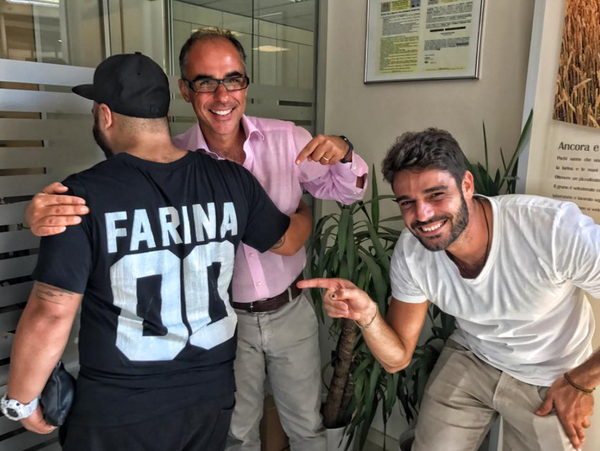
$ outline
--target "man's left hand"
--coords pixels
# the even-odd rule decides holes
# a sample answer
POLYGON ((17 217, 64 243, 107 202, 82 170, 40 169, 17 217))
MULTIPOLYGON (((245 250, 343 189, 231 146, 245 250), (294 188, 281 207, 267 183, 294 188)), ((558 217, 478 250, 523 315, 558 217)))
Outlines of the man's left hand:
POLYGON ((563 426, 566 433, 576 450, 581 450, 585 439, 585 429, 590 426, 590 417, 593 412, 594 399, 593 395, 584 393, 574 388, 562 376, 551 386, 542 405, 535 413, 540 416, 545 416, 549 414, 554 406, 558 417, 563 426))
POLYGON ((37 409, 28 417, 24 419, 20 420, 22 425, 28 430, 35 433, 40 434, 48 434, 54 431, 56 427, 50 425, 44 420, 40 405, 38 405, 37 409))
MULTIPOLYGON (((349 147, 347 143, 343 139, 338 136, 317 135, 306 145, 298 155, 296 159, 296 164, 300 164, 305 160, 319 162, 323 165, 332 165, 337 163, 345 157, 348 151, 349 147)), ((351 161, 351 153, 348 157, 347 161, 351 161)))

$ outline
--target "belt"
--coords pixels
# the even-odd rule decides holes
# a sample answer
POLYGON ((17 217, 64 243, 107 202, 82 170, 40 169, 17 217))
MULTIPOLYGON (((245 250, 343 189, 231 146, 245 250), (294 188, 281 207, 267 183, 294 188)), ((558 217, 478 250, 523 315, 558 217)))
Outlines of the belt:
POLYGON ((246 311, 252 313, 262 313, 276 310, 301 294, 302 290, 296 286, 297 282, 303 279, 303 275, 301 273, 285 291, 273 297, 267 299, 244 303, 236 302, 231 302, 231 304, 234 308, 246 311))

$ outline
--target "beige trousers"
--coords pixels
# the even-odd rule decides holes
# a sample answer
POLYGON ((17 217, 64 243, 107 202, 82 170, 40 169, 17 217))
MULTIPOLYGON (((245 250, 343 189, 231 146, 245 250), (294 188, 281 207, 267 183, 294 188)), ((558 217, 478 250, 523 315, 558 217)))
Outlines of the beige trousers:
POLYGON ((540 387, 524 383, 483 362, 467 349, 449 339, 433 371, 427 387, 419 416, 412 451, 476 451, 498 415, 502 416, 503 422, 502 451, 574 451, 555 413, 542 418, 533 414, 541 405, 549 387, 540 387))
POLYGON ((273 312, 263 313, 250 313, 236 309, 238 317, 238 347, 234 367, 237 390, 235 406, 226 447, 226 451, 261 451, 259 424, 263 414, 264 384, 268 377, 283 428, 289 438, 291 451, 326 451, 326 437, 320 413, 321 383, 321 366, 318 336, 318 321, 310 301, 303 293, 296 298, 273 312))

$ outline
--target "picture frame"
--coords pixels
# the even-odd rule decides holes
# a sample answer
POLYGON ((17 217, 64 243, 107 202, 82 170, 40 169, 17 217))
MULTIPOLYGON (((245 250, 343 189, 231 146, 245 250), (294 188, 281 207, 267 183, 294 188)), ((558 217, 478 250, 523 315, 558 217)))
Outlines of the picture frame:
POLYGON ((367 0, 367 18, 364 83, 445 79, 479 79, 481 43, 485 0, 367 0))

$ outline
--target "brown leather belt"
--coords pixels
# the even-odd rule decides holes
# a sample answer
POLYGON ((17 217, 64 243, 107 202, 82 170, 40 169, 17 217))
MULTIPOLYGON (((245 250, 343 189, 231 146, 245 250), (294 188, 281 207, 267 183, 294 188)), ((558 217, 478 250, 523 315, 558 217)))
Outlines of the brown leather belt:
POLYGON ((297 281, 303 280, 303 276, 301 273, 292 284, 283 292, 273 297, 267 299, 244 303, 236 302, 231 302, 231 304, 234 308, 246 311, 252 313, 262 313, 276 310, 301 294, 302 290, 296 286, 297 281))

